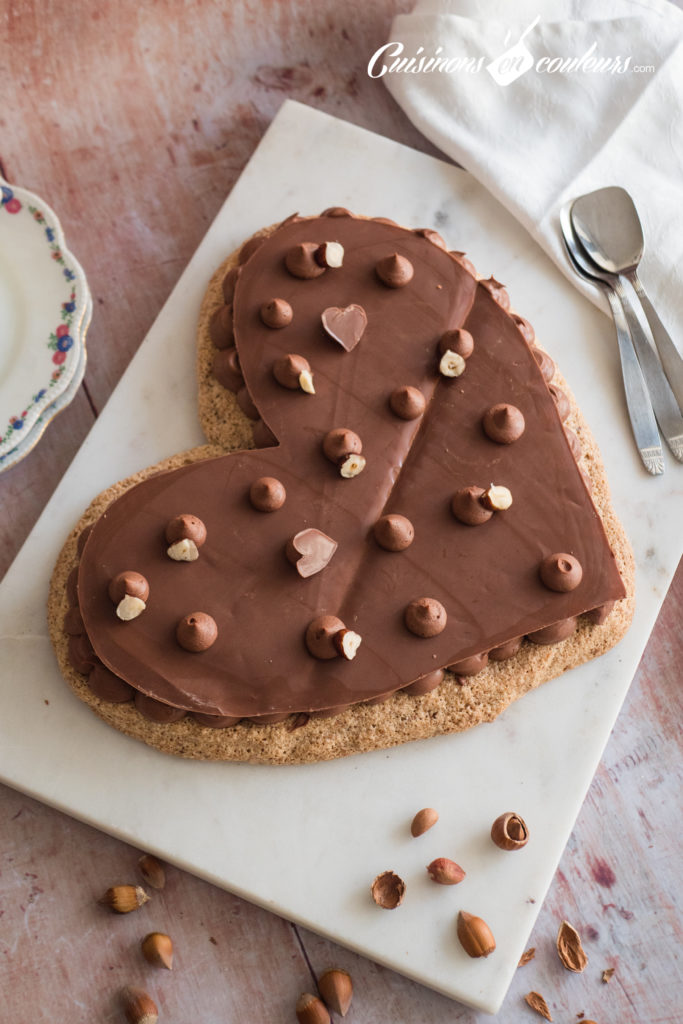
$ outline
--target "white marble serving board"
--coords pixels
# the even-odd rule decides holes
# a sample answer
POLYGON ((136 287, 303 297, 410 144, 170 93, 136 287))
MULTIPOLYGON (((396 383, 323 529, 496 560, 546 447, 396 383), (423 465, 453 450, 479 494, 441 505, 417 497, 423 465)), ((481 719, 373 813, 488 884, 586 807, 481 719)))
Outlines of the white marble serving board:
POLYGON ((638 662, 680 556, 683 470, 668 458, 664 477, 648 478, 636 455, 622 398, 617 351, 609 320, 577 293, 513 219, 465 172, 289 100, 279 112, 7 575, 0 594, 0 777, 7 783, 474 1007, 494 1013, 500 1006, 638 662), (44 611, 49 575, 64 538, 93 495, 131 472, 202 441, 197 419, 194 373, 194 325, 202 294, 214 267, 252 231, 296 211, 312 215, 329 205, 344 205, 361 214, 389 216, 408 226, 436 226, 452 248, 467 250, 479 270, 506 282, 516 308, 530 319, 572 386, 603 450, 617 508, 634 545, 638 567, 636 619, 626 639, 611 653, 543 686, 508 709, 496 722, 462 733, 319 765, 292 768, 198 763, 162 755, 102 724, 62 683, 47 637, 44 611), (454 919, 461 908, 485 918, 499 946, 487 960, 469 960, 457 943, 454 919), (492 819, 509 809, 524 815, 532 838, 521 853, 503 854, 488 839, 492 819), (408 882, 405 903, 395 911, 381 911, 369 898, 370 881, 385 869, 394 869, 408 882), (436 856, 450 856, 464 866, 468 877, 456 888, 431 884, 423 867, 436 856), (440 810, 440 823, 418 841, 410 838, 409 823, 416 810, 429 804, 440 810))

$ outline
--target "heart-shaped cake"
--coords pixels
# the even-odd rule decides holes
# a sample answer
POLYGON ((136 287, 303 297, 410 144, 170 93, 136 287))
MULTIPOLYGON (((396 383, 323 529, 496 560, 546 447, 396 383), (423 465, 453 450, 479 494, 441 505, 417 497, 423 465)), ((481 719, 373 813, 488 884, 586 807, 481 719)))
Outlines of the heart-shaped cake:
POLYGON ((431 230, 409 230, 383 218, 367 219, 335 207, 314 218, 294 216, 252 238, 217 271, 204 299, 199 327, 200 414, 209 445, 171 458, 98 496, 65 544, 53 577, 49 608, 51 632, 63 672, 76 693, 110 724, 161 749, 191 757, 289 763, 325 759, 464 728, 491 719, 525 691, 606 650, 622 636, 632 615, 632 561, 627 541, 611 507, 598 451, 551 358, 535 344, 532 325, 511 311, 507 292, 495 279, 479 280, 470 262, 431 230))

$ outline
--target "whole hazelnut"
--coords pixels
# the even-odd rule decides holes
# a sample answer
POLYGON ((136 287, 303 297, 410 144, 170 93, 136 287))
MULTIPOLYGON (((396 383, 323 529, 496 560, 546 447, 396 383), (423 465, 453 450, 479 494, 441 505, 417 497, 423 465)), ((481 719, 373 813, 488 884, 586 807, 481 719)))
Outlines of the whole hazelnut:
POLYGON ((217 638, 218 633, 217 624, 211 616, 203 612, 194 612, 181 619, 176 628, 176 637, 180 646, 187 651, 195 653, 201 652, 211 647, 217 638))
POLYGON ((521 849, 528 843, 528 829, 523 819, 515 813, 509 812, 499 816, 494 822, 491 828, 491 838, 495 845, 504 850, 509 851, 521 849))
POLYGON ((489 927, 483 919, 460 910, 457 921, 457 934, 463 948, 468 955, 473 958, 486 957, 495 950, 496 946, 494 938, 489 927))
POLYGON ((438 820, 439 816, 437 811, 433 808, 427 807, 417 812, 411 824, 411 836, 418 837, 423 834, 434 826, 438 820))

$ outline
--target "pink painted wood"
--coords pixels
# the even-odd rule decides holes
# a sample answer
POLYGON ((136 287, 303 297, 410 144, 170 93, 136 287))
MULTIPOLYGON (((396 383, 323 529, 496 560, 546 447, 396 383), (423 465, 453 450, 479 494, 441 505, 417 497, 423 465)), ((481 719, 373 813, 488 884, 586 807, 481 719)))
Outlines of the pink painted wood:
MULTIPOLYGON (((364 74, 369 54, 386 39, 391 16, 412 6, 411 0, 294 3, 250 0, 218 5, 208 0, 92 5, 83 0, 6 0, 3 23, 7 33, 1 68, 0 161, 5 176, 40 193, 57 209, 93 289, 95 305, 86 382, 74 403, 54 421, 32 456, 0 477, 0 576, 7 568, 284 97, 291 96, 428 152, 437 153, 410 124, 382 86, 364 74)), ((349 968, 356 984, 349 1019, 367 1024, 475 1022, 483 1017, 180 871, 169 869, 167 888, 138 912, 124 917, 111 915, 95 901, 110 884, 137 880, 137 851, 8 789, 0 787, 0 1020, 7 1021, 123 1021, 115 996, 121 984, 143 984, 158 1002, 162 1021, 293 1021, 297 994, 314 987, 316 973, 335 963, 349 968), (170 932, 177 952, 173 974, 149 967, 139 955, 138 942, 150 929, 170 932)), ((509 1024, 537 1019, 522 998, 532 988, 544 993, 556 1021, 674 1023, 683 1004, 683 983, 677 957, 681 929, 676 913, 679 819, 676 802, 683 576, 679 570, 531 938, 537 958, 519 970, 499 1018, 509 1024), (565 916, 581 931, 590 962, 583 975, 565 972, 553 951, 557 927, 565 916), (610 984, 600 981, 606 967, 616 968, 610 984)))

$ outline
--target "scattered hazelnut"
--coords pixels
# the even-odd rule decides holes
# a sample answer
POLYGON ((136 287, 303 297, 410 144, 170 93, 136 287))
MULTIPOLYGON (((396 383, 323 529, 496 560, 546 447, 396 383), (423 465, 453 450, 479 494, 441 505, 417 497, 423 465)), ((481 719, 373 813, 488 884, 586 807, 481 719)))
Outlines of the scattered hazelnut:
POLYGON ((340 655, 349 661, 354 659, 362 641, 361 635, 349 629, 342 629, 335 633, 333 638, 335 646, 340 655))
POLYGON ((313 619, 307 628, 305 635, 306 646, 313 657, 323 660, 328 660, 339 656, 339 651, 335 642, 335 635, 346 628, 342 620, 335 616, 325 615, 313 619))
POLYGON ((405 882, 392 871, 385 871, 374 879, 371 888, 372 898, 377 905, 385 909, 394 909, 402 903, 406 889, 405 882))
POLYGON ((562 553, 555 553, 545 557, 540 564, 539 571, 540 577, 543 583, 548 589, 561 593, 570 592, 578 587, 582 579, 583 572, 580 562, 572 554, 562 553))
POLYGON ((464 950, 471 958, 487 957, 495 950, 496 946, 494 938, 486 922, 482 919, 464 911, 460 911, 457 920, 457 935, 464 950))
POLYGON ((295 1010, 298 1024, 330 1024, 331 1019, 327 1009, 322 1001, 316 996, 310 993, 303 993, 297 1001, 295 1010))
POLYGON ((510 309, 510 297, 505 287, 492 276, 488 279, 480 280, 479 284, 485 288, 489 292, 496 303, 506 310, 510 309))
POLYGON ((319 530, 312 528, 307 528, 297 533, 288 543, 286 547, 286 555, 289 561, 296 566, 299 575, 303 578, 308 578, 318 573, 328 565, 337 548, 337 542, 319 530))
POLYGON ((414 538, 414 527, 407 517, 394 513, 381 516, 374 525, 373 532, 375 539, 380 546, 388 551, 396 552, 403 551, 411 545, 414 538))
POLYGON ((412 601, 406 608, 404 614, 404 620, 407 627, 413 634, 421 638, 431 638, 441 633, 445 628, 447 621, 447 612, 441 603, 435 599, 423 597, 412 601))
POLYGON ((130 621, 136 618, 145 610, 146 606, 145 602, 139 598, 126 595, 119 603, 116 608, 116 613, 119 619, 123 621, 130 621))
POLYGON ((349 972, 341 968, 331 968, 322 973, 318 979, 318 988, 324 1001, 331 1010, 345 1018, 351 1003, 353 992, 352 980, 349 972))
POLYGON ((183 539, 171 545, 167 549, 167 554, 172 560, 180 562, 189 562, 196 561, 199 556, 198 548, 194 541, 187 539, 183 539))
POLYGON ((152 932, 145 936, 141 943, 141 950, 144 957, 151 965, 161 968, 172 970, 173 952, 173 944, 171 939, 167 934, 159 932, 152 932))
POLYGON ((120 991, 120 1001, 128 1024, 157 1024, 158 1018, 158 1008, 147 992, 140 988, 132 986, 127 986, 120 991))
POLYGON ((286 498, 286 491, 284 485, 274 477, 260 477, 250 487, 249 495, 252 506, 257 510, 268 513, 278 510, 284 505, 286 498))
POLYGON ((100 904, 108 906, 113 911, 120 914, 124 914, 138 909, 150 900, 143 887, 131 885, 118 885, 109 888, 99 900, 100 904))
POLYGON ((439 354, 443 356, 449 352, 455 353, 466 360, 470 357, 474 349, 474 340, 472 334, 468 331, 464 329, 453 329, 445 332, 441 337, 439 343, 439 354))
POLYGON ((211 647, 217 638, 218 633, 217 624, 211 616, 203 612, 194 612, 181 619, 176 628, 176 638, 179 645, 186 651, 195 653, 204 651, 211 647))
POLYGON ((451 509, 454 516, 463 524, 472 526, 486 523, 492 516, 492 510, 483 506, 482 499, 485 490, 476 486, 469 486, 458 491, 454 494, 451 503, 451 509))
POLYGON ((272 370, 275 380, 283 387, 293 390, 309 390, 309 393, 315 393, 313 386, 309 362, 302 356, 295 354, 289 354, 279 358, 273 363, 272 370), (308 388, 302 387, 302 378, 305 374, 304 380, 308 383, 308 388))
POLYGON ((531 947, 523 953, 520 958, 518 962, 518 967, 524 966, 534 959, 535 955, 535 947, 531 947))
POLYGON ((367 315, 363 307, 357 304, 351 304, 345 307, 329 307, 323 310, 321 317, 322 326, 328 335, 334 340, 339 343, 346 352, 352 351, 360 341, 367 326, 367 315))
POLYGON ((340 474, 343 478, 349 479, 357 476, 362 472, 366 465, 366 460, 364 456, 360 455, 349 455, 341 461, 339 466, 340 474))
POLYGON ((377 275, 384 284, 391 288, 400 288, 405 286, 412 280, 414 272, 412 263, 405 257, 397 253, 394 253, 382 259, 376 265, 376 271, 377 275))
POLYGON ((336 269, 341 267, 343 263, 344 253, 343 246, 338 242, 323 242, 318 246, 315 252, 315 259, 318 264, 324 268, 327 267, 336 269))
POLYGON ((524 416, 518 408, 508 403, 499 403, 488 409, 483 418, 482 423, 486 435, 493 441, 500 444, 508 445, 513 443, 521 437, 525 429, 525 423, 524 416))
POLYGON ((466 368, 465 359, 457 353, 447 350, 441 357, 439 364, 439 372, 444 376, 450 378, 456 378, 463 374, 466 368))
POLYGON ((427 866, 427 870, 432 880, 438 884, 447 885, 454 885, 460 883, 465 877, 465 872, 458 864, 447 858, 442 857, 434 860, 427 866))
POLYGON ((309 370, 304 370, 299 376, 299 386, 302 391, 309 394, 316 394, 312 374, 309 370))
POLYGON ((417 812, 411 824, 411 836, 418 837, 426 832, 434 826, 438 820, 439 816, 437 811, 433 808, 424 808, 417 812))
POLYGON ((285 300, 281 298, 274 298, 261 306, 260 313, 261 319, 265 325, 271 328, 276 329, 284 328, 292 322, 293 316, 293 311, 291 305, 285 300))
POLYGON ((494 822, 491 829, 491 838, 495 845, 504 850, 511 851, 523 848, 528 843, 528 830, 526 824, 520 816, 511 812, 500 815, 494 822))
POLYGON ((393 413, 400 418, 408 421, 416 419, 424 413, 426 406, 426 401, 421 391, 413 386, 405 385, 397 388, 391 393, 389 400, 390 407, 393 413))
POLYGON ((165 885, 165 869, 163 864, 155 857, 149 854, 145 854, 139 858, 138 865, 141 874, 144 880, 152 887, 157 890, 163 889, 165 885))
POLYGON ((492 483, 483 493, 480 500, 484 507, 496 511, 503 511, 510 508, 513 500, 511 493, 508 488, 500 485, 495 485, 492 483))

